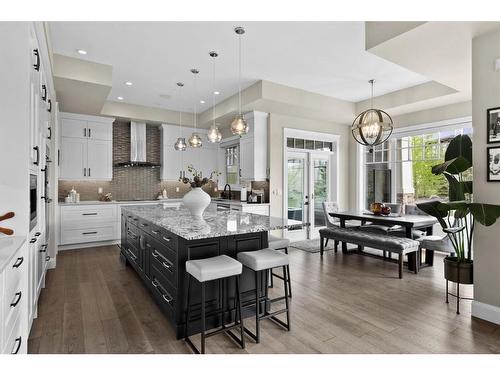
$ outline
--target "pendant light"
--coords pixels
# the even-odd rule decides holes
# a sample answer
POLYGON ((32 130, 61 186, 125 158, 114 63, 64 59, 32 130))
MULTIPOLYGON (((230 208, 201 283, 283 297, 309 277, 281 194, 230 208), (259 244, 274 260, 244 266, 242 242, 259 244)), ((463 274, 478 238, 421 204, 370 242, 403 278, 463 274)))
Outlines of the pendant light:
POLYGON ((196 79, 197 75, 200 71, 194 68, 190 70, 194 77, 195 102, 194 109, 194 131, 188 141, 189 146, 194 148, 198 148, 202 147, 202 142, 201 138, 197 132, 197 97, 197 92, 196 79))
POLYGON ((389 114, 382 110, 373 108, 373 91, 374 81, 373 79, 368 82, 371 84, 371 104, 369 109, 359 114, 354 120, 351 128, 352 134, 355 140, 362 145, 372 147, 383 143, 391 136, 393 129, 393 121, 389 114))
MULTIPOLYGON (((183 111, 179 110, 179 135, 180 135, 177 139, 174 145, 174 149, 178 151, 185 151, 187 147, 186 141, 184 137, 182 137, 182 112, 183 111)), ((180 92, 183 90, 181 90, 184 85, 182 82, 178 82, 177 85, 179 89, 179 97, 181 97, 180 92)))
POLYGON ((238 37, 239 38, 238 43, 239 62, 238 63, 238 83, 239 87, 238 102, 238 109, 239 113, 234 119, 231 124, 231 130, 233 134, 241 136, 242 135, 248 133, 249 128, 245 120, 242 115, 241 92, 241 37, 245 32, 244 27, 236 27, 234 30, 238 37))
POLYGON ((213 99, 213 122, 207 134, 207 138, 209 142, 214 143, 219 143, 222 139, 222 135, 216 124, 216 119, 215 114, 216 116, 215 97, 215 60, 218 55, 216 51, 212 51, 208 53, 213 59, 213 77, 212 81, 213 87, 212 93, 213 99))

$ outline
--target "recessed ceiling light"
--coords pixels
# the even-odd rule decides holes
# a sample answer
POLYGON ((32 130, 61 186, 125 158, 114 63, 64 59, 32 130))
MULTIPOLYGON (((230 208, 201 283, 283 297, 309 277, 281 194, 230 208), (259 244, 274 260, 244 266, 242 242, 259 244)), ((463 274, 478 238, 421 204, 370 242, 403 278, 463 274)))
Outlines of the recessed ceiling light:
POLYGON ((204 100, 200 100, 201 105, 202 104, 205 104, 205 101, 204 100))
POLYGON ((78 54, 85 55, 87 55, 87 51, 82 49, 77 49, 78 54))
POLYGON ((118 96, 117 99, 121 101, 124 99, 122 96, 118 96))
POLYGON ((126 81, 125 84, 125 85, 129 86, 132 86, 134 84, 130 81, 126 81))
POLYGON ((218 95, 221 93, 218 91, 214 91, 214 95, 218 95))

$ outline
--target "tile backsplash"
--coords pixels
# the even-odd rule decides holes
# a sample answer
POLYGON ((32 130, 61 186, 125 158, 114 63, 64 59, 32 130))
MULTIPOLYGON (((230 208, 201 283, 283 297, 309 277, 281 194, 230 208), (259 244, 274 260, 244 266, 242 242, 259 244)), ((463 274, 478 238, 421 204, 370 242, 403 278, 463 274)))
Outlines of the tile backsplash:
MULTIPOLYGON (((73 187, 80 195, 80 200, 98 200, 98 188, 102 187, 104 193, 111 193, 114 200, 153 199, 157 197, 160 192, 166 189, 169 198, 181 198, 190 190, 190 186, 176 181, 160 181, 160 168, 130 167, 132 168, 113 167, 113 181, 68 181, 60 180, 58 195, 61 202, 73 187)), ((130 157, 130 123, 123 121, 115 121, 113 125, 113 164, 128 161, 130 157)), ((147 139, 147 160, 151 162, 160 163, 160 129, 154 125, 147 125, 146 135, 147 139)), ((202 188, 212 196, 218 196, 219 192, 214 191, 216 184, 208 184, 202 188)))

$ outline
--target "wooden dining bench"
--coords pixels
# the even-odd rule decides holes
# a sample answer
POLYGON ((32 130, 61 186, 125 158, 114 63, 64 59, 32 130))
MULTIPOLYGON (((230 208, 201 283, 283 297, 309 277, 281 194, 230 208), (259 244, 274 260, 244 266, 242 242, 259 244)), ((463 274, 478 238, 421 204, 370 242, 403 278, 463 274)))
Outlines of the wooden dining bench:
POLYGON ((413 239, 391 236, 383 234, 361 231, 354 229, 340 228, 326 228, 320 230, 320 252, 322 257, 324 252, 324 239, 331 239, 336 241, 354 244, 363 247, 367 247, 398 254, 399 276, 400 280, 403 276, 403 262, 404 256, 408 254, 413 255, 408 257, 413 262, 414 268, 414 272, 418 274, 418 268, 419 264, 418 257, 419 242, 413 239))

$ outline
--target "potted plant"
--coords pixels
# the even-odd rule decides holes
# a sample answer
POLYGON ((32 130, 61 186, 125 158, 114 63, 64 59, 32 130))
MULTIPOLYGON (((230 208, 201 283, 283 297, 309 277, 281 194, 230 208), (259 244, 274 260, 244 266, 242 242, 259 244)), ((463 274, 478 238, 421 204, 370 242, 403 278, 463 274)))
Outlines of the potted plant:
POLYGON ((445 278, 450 281, 466 284, 473 284, 473 263, 472 256, 474 227, 476 222, 486 226, 494 224, 500 215, 500 206, 496 205, 473 202, 472 163, 472 141, 468 135, 457 135, 449 144, 445 153, 445 159, 443 163, 432 167, 432 174, 437 175, 442 175, 447 179, 449 186, 448 203, 435 200, 417 204, 422 211, 437 218, 443 230, 448 236, 455 251, 456 256, 448 256, 444 258, 445 270, 445 278))
POLYGON ((220 175, 220 172, 212 171, 209 177, 202 177, 202 173, 193 167, 193 165, 188 165, 187 170, 192 174, 192 178, 184 177, 179 178, 179 181, 190 185, 192 189, 183 197, 183 203, 189 210, 194 217, 202 217, 203 213, 210 203, 212 198, 204 191, 203 191, 201 187, 213 181, 213 177, 220 175))

